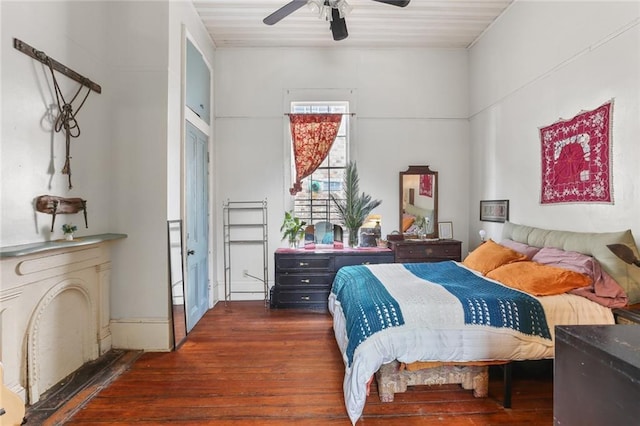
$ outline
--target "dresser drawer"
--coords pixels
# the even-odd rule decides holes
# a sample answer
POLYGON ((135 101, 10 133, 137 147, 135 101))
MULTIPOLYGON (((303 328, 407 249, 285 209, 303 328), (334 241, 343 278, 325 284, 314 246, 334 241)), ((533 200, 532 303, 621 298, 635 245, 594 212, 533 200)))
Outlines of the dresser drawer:
POLYGON ((295 256, 277 256, 276 254, 275 263, 276 271, 294 271, 298 272, 315 271, 324 271, 333 272, 333 257, 329 256, 307 256, 303 255, 295 256))
POLYGON ((417 262, 435 262, 447 260, 461 261, 461 242, 448 240, 445 242, 437 242, 417 241, 393 243, 392 246, 395 253, 395 261, 404 263, 417 262))
POLYGON ((394 263, 394 255, 392 251, 387 253, 373 255, 369 253, 336 257, 335 261, 335 265, 336 271, 340 268, 344 266, 361 265, 373 264, 386 263, 394 263))
POLYGON ((302 288, 312 286, 320 286, 328 288, 332 285, 335 274, 331 273, 330 274, 308 273, 304 274, 296 273, 276 273, 276 282, 278 286, 295 287, 302 288))
POLYGON ((294 307, 307 308, 311 307, 324 310, 328 310, 328 298, 330 291, 328 290, 310 290, 306 291, 302 290, 289 290, 277 288, 274 288, 271 295, 271 306, 281 308, 296 308, 294 307))

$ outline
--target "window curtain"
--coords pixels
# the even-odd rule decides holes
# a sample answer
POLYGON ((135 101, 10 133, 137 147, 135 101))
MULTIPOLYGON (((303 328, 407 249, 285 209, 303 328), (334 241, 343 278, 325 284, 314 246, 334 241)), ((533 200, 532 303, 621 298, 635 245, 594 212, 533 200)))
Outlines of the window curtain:
POLYGON ((293 149, 295 164, 295 178, 293 186, 290 189, 290 194, 295 195, 302 190, 301 181, 306 177, 310 175, 317 169, 327 156, 335 140, 342 118, 342 114, 290 114, 290 124, 293 143, 293 149))

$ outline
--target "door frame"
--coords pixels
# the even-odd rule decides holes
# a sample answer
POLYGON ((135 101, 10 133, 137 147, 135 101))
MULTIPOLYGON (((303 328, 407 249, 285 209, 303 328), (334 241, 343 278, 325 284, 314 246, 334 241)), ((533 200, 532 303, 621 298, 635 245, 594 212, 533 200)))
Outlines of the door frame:
MULTIPOLYGON (((207 255, 208 271, 208 299, 207 304, 209 309, 213 307, 217 299, 216 295, 217 285, 214 285, 215 269, 215 263, 212 255, 213 251, 216 232, 214 203, 215 197, 212 190, 214 186, 213 159, 213 106, 210 107, 209 125, 186 106, 186 95, 187 41, 191 42, 194 47, 199 51, 209 71, 210 77, 210 103, 213 104, 213 67, 194 38, 189 32, 185 24, 181 24, 181 41, 181 112, 180 129, 181 141, 180 151, 181 155, 180 164, 180 215, 183 222, 183 241, 187 241, 185 232, 188 228, 186 214, 187 185, 186 172, 186 131, 187 121, 207 136, 208 140, 208 146, 207 150, 209 158, 208 165, 208 204, 207 209, 208 219, 208 251, 207 255)), ((186 266, 186 249, 183 255, 183 261, 186 266)), ((189 275, 184 273, 185 285, 189 275)))

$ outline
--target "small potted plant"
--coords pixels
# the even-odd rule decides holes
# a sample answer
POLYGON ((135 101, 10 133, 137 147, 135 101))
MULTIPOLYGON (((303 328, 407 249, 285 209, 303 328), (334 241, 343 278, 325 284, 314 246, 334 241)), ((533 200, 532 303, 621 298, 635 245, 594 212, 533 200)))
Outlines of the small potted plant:
POLYGON ((287 239, 291 248, 296 248, 304 235, 306 222, 297 217, 295 217, 292 211, 286 211, 285 214, 284 220, 280 229, 281 232, 283 232, 282 240, 287 239))
POLYGON ((73 233, 77 230, 77 226, 76 226, 72 224, 64 224, 63 223, 62 228, 65 238, 65 240, 71 241, 74 237, 73 233))

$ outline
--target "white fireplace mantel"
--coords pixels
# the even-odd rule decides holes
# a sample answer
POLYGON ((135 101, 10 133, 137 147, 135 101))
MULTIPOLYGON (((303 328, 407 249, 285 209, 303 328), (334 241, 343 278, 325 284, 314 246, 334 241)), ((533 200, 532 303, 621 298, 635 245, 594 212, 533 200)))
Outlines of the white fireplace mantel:
POLYGON ((61 240, 20 245, 0 248, 0 360, 3 364, 5 385, 30 404, 37 402, 43 393, 87 362, 93 360, 111 349, 110 312, 110 302, 109 298, 111 265, 110 242, 128 237, 124 235, 111 233, 79 237, 71 241, 61 240))

